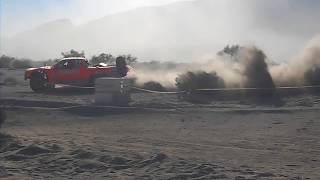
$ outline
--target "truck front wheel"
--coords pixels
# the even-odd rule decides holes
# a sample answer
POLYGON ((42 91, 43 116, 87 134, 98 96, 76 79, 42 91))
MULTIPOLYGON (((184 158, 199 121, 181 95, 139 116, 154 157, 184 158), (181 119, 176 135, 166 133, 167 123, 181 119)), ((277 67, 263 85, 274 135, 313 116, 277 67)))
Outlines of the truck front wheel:
POLYGON ((47 77, 45 73, 38 72, 33 74, 32 75, 30 81, 30 88, 35 92, 43 92, 49 89, 49 86, 47 82, 47 77))

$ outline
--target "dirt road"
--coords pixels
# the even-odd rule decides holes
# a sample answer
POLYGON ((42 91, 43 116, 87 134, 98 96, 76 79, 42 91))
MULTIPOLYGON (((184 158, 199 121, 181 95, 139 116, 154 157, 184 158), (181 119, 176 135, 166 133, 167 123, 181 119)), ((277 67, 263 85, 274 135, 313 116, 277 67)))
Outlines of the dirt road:
POLYGON ((91 105, 95 92, 70 89, 59 89, 49 93, 41 94, 34 93, 29 89, 28 84, 21 79, 22 71, 11 71, 3 74, 18 78, 17 85, 8 84, 2 87, 1 92, 2 97, 1 104, 6 106, 8 117, 1 130, 0 141, 0 178, 27 179, 320 179, 320 173, 320 101, 317 95, 304 94, 283 98, 281 104, 263 104, 244 99, 221 101, 217 100, 209 104, 193 104, 182 100, 173 95, 166 95, 138 93, 131 96, 133 100, 127 108, 95 107, 91 105))
POLYGON ((320 136, 320 130, 319 113, 314 111, 294 112, 290 111, 272 112, 221 112, 165 111, 145 112, 138 110, 121 113, 108 109, 96 116, 84 115, 85 109, 71 109, 63 111, 25 110, 16 109, 8 111, 8 120, 4 127, 4 132, 14 137, 3 137, 1 141, 6 141, 1 150, 1 163, 2 175, 11 175, 15 177, 44 178, 77 178, 81 179, 112 178, 147 179, 153 178, 160 179, 207 179, 262 178, 271 179, 278 178, 282 179, 303 178, 317 179, 320 175, 320 148, 319 144, 320 136))

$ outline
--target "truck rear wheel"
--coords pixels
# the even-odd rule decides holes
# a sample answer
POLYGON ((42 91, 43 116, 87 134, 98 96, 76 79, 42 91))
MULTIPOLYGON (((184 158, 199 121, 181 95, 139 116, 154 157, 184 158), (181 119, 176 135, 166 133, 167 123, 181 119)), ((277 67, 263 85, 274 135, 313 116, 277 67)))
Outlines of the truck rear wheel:
POLYGON ((38 72, 33 74, 32 75, 30 81, 30 88, 35 92, 43 92, 49 89, 49 86, 47 82, 47 78, 46 74, 38 72))

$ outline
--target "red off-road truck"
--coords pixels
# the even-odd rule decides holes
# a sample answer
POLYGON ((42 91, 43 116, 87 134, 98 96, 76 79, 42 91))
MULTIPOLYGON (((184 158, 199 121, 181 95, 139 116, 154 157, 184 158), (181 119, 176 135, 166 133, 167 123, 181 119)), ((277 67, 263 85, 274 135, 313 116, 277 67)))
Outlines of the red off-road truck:
POLYGON ((133 72, 132 68, 126 65, 126 62, 124 58, 117 58, 116 62, 116 66, 98 66, 90 67, 88 62, 86 58, 78 57, 74 57, 70 58, 62 58, 59 62, 52 66, 48 66, 37 68, 30 68, 25 71, 25 80, 30 79, 30 87, 33 91, 38 92, 42 92, 51 88, 54 88, 54 84, 62 84, 78 86, 94 86, 94 82, 96 78, 101 77, 123 77, 127 76, 133 72))

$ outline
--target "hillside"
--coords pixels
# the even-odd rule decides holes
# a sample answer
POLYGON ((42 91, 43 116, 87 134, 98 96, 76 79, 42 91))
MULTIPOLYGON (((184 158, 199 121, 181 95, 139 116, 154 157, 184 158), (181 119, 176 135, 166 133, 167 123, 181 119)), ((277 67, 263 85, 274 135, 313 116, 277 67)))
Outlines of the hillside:
POLYGON ((309 39, 320 30, 320 25, 315 23, 320 16, 319 6, 311 6, 319 3, 311 0, 302 2, 296 0, 271 2, 266 0, 262 1, 246 0, 247 1, 197 0, 176 3, 158 7, 145 7, 103 17, 78 26, 73 25, 70 20, 59 20, 45 24, 25 32, 19 34, 3 43, 3 53, 15 56, 39 59, 57 57, 61 51, 72 49, 84 50, 89 55, 105 51, 116 54, 132 53, 144 60, 156 59, 161 60, 174 60, 185 61, 201 57, 205 55, 213 55, 227 44, 241 43, 253 43, 259 46, 270 54, 272 58, 283 60, 294 54, 309 39))

